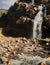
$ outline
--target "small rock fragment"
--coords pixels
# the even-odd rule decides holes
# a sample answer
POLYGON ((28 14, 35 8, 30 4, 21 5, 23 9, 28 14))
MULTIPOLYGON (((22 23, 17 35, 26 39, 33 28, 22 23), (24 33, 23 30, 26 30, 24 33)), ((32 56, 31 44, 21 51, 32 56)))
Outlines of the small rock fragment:
POLYGON ((13 64, 12 60, 9 60, 8 63, 8 65, 12 65, 13 64))

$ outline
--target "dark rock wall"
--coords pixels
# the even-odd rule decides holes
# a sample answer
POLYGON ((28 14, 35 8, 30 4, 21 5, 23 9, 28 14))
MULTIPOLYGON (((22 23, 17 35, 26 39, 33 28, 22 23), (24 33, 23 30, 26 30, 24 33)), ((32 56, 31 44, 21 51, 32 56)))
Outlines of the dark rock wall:
MULTIPOLYGON (((38 7, 43 1, 43 0, 35 0, 35 4, 37 5, 34 6, 27 4, 32 1, 30 0, 29 1, 28 3, 28 0, 27 1, 25 0, 20 0, 21 2, 17 2, 12 6, 10 8, 7 13, 6 18, 6 25, 4 29, 3 30, 3 34, 8 36, 19 37, 24 37, 31 38, 32 37, 33 29, 33 24, 32 19, 34 19, 39 10, 38 11, 38 7), (22 1, 23 1, 24 2, 22 2, 22 1), (26 4, 26 2, 27 2, 27 3, 26 4)), ((43 37, 42 35, 43 38, 50 37, 50 15, 49 17, 50 13, 50 4, 48 4, 49 0, 45 0, 44 1, 43 5, 45 5, 47 9, 46 13, 46 17, 45 15, 44 20, 42 24, 42 31, 43 37), (47 1, 47 5, 46 3, 47 1)), ((45 12, 45 7, 44 10, 45 12)))
POLYGON ((30 3, 32 1, 30 0, 17 0, 20 2, 25 2, 30 3))
POLYGON ((32 19, 34 19, 34 16, 35 18, 37 11, 38 13, 38 8, 36 6, 37 10, 34 9, 35 7, 28 5, 30 4, 24 3, 16 3, 11 7, 10 8, 7 14, 8 21, 7 19, 8 23, 8 24, 4 30, 3 28, 3 34, 8 36, 19 37, 24 37, 31 38, 32 37, 33 29, 33 24, 32 19))
POLYGON ((43 32, 43 36, 44 38, 49 37, 50 37, 50 3, 49 5, 50 1, 48 0, 48 3, 44 6, 46 6, 46 16, 44 18, 43 26, 42 30, 43 32))
POLYGON ((46 7, 47 11, 46 12, 47 15, 50 15, 50 4, 47 4, 46 7))

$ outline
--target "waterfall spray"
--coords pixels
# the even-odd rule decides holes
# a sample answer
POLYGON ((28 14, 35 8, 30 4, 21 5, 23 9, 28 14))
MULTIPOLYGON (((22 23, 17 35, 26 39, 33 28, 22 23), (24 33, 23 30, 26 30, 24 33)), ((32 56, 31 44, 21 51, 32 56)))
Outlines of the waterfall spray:
POLYGON ((32 3, 31 1, 30 5, 34 5, 34 0, 32 0, 32 3))
POLYGON ((44 16, 45 18, 46 16, 47 9, 45 5, 45 9, 44 16))
POLYGON ((34 22, 33 27, 33 38, 41 38, 42 36, 42 28, 43 16, 42 18, 43 12, 42 13, 43 6, 41 5, 37 8, 39 8, 39 11, 35 17, 34 21, 32 22, 34 22))

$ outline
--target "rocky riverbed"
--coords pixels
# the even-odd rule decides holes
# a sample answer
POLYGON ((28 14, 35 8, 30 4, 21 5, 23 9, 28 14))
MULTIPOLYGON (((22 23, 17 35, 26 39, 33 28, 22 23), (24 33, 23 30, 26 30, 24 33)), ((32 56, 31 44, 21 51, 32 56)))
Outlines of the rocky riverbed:
POLYGON ((50 61, 50 58, 47 58, 50 57, 50 39, 27 39, 27 38, 11 38, 11 37, 7 38, 5 37, 5 38, 2 38, 0 39, 0 65, 38 65, 39 63, 40 65, 44 65, 45 64, 45 65, 50 65, 50 62, 49 61, 50 61), (43 63, 45 63, 43 64, 43 63), (49 63, 49 64, 48 64, 49 63))
POLYGON ((29 4, 32 4, 27 0, 28 1, 24 0, 19 1, 21 0, 18 1, 20 2, 15 2, 13 6, 11 6, 7 13, 2 15, 2 17, 0 19, 0 65, 50 65, 50 6, 49 8, 50 4, 50 1, 48 0, 44 0, 44 1, 42 0, 38 1, 40 0, 35 0, 35 6, 29 4), (41 5, 41 3, 44 9, 43 14, 43 20, 44 20, 42 24, 42 38, 46 38, 44 39, 33 39, 32 35, 33 31, 33 24, 34 24, 33 22, 35 18, 36 15, 37 17, 37 14, 39 11, 38 7, 41 5), (17 38, 14 38, 15 37, 17 38))

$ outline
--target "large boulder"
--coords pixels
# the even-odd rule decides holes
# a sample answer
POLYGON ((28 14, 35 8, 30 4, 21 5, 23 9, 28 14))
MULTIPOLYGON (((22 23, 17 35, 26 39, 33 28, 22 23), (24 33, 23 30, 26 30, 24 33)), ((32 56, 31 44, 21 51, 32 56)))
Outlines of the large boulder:
POLYGON ((28 3, 20 2, 14 2, 16 3, 12 6, 10 8, 8 11, 7 16, 8 20, 8 24, 6 28, 3 30, 3 34, 6 35, 10 36, 8 35, 15 37, 13 36, 17 37, 15 36, 20 37, 25 37, 29 38, 32 37, 33 28, 32 30, 33 26, 32 18, 33 19, 34 19, 38 11, 38 7, 36 6, 37 7, 29 5, 28 3))

